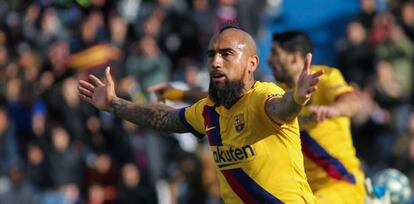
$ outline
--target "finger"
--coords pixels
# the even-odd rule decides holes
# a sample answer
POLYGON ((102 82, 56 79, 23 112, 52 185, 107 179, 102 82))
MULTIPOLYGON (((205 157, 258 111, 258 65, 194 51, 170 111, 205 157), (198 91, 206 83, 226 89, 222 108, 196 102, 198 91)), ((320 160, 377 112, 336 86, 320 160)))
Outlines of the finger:
POLYGON ((79 80, 79 87, 81 87, 89 90, 92 91, 95 89, 95 86, 90 83, 83 80, 79 80))
POLYGON ((303 72, 307 74, 310 74, 311 73, 310 68, 311 67, 312 55, 311 53, 307 53, 306 57, 305 58, 304 67, 303 72))
POLYGON ((317 122, 321 122, 323 119, 321 118, 323 118, 320 113, 317 118, 317 122))
POLYGON ((105 71, 105 75, 106 79, 111 87, 112 85, 113 87, 114 83, 110 72, 110 67, 108 66, 105 71))
POLYGON ((314 111, 313 112, 314 119, 317 123, 319 120, 319 111, 318 113, 319 107, 315 107, 314 111))
POLYGON ((311 92, 312 93, 317 90, 317 87, 315 86, 311 86, 313 87, 308 88, 307 92, 308 96, 311 92))
POLYGON ((310 83, 310 86, 315 86, 317 84, 319 84, 317 83, 321 80, 318 78, 314 79, 312 79, 310 83))
POLYGON ((319 122, 322 122, 326 117, 326 111, 322 110, 321 109, 320 114, 319 122))
POLYGON ((322 70, 320 70, 312 74, 312 78, 317 78, 323 75, 324 73, 324 71, 322 70))
POLYGON ((332 118, 334 115, 335 114, 331 111, 327 111, 325 115, 325 118, 332 118))
POLYGON ((168 86, 168 84, 164 82, 162 83, 153 85, 149 87, 148 88, 147 90, 151 92, 161 92, 167 88, 168 86))
POLYGON ((315 112, 315 121, 318 122, 319 122, 319 113, 317 112, 315 112))
POLYGON ((309 106, 308 109, 308 111, 313 113, 316 112, 317 108, 317 106, 309 106))
POLYGON ((323 111, 320 106, 317 111, 317 120, 318 122, 322 121, 323 115, 323 111))
POLYGON ((89 97, 81 93, 80 92, 79 96, 81 99, 90 103, 92 103, 92 98, 89 97))
POLYGON ((104 84, 102 81, 95 76, 93 75, 89 75, 88 78, 95 86, 103 86, 104 84))
POLYGON ((92 97, 93 93, 93 92, 89 90, 82 87, 78 87, 78 89, 80 93, 89 97, 92 97))

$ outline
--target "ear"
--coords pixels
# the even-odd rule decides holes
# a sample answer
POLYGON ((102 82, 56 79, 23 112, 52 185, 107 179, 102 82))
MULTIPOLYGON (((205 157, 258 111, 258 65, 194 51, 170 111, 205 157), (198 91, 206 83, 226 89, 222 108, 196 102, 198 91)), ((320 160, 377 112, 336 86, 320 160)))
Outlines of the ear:
POLYGON ((252 73, 257 69, 259 62, 259 57, 256 55, 252 55, 254 56, 250 56, 248 60, 250 61, 248 61, 248 65, 247 69, 248 73, 252 73))

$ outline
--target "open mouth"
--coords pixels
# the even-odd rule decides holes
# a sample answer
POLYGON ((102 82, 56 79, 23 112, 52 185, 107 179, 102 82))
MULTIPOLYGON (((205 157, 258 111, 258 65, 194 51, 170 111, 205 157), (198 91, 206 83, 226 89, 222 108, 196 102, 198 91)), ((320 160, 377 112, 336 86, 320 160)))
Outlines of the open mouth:
POLYGON ((225 78, 226 77, 224 73, 218 72, 213 72, 210 74, 212 79, 217 80, 221 80, 225 78))

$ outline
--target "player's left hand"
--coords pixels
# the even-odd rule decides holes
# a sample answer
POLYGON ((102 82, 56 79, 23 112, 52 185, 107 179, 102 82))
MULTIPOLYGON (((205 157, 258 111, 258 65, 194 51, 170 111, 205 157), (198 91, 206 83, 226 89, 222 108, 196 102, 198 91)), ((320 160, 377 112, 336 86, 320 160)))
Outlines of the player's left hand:
POLYGON ((320 77, 323 73, 322 69, 312 74, 311 72, 311 68, 312 54, 308 53, 306 56, 303 70, 302 71, 297 82, 294 92, 294 98, 297 103, 303 105, 309 100, 312 94, 317 88, 316 84, 320 81, 320 77))
POLYGON ((308 109, 309 112, 313 113, 314 117, 314 118, 316 121, 317 122, 322 122, 324 119, 334 117, 339 116, 339 112, 335 108, 328 106, 309 106, 308 109))

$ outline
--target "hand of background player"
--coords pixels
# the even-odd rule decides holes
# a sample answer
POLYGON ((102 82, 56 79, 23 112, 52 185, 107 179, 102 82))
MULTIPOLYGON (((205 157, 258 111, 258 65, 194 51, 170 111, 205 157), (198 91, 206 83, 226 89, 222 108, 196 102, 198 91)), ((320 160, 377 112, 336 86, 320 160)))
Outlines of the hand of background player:
POLYGON ((328 106, 309 106, 308 109, 309 113, 310 111, 314 116, 314 120, 315 118, 316 122, 320 122, 327 118, 339 116, 340 113, 335 108, 328 106))
POLYGON ((154 92, 157 98, 158 102, 165 102, 166 99, 173 101, 182 101, 184 96, 184 91, 179 89, 177 89, 171 86, 167 83, 160 83, 162 84, 157 84, 149 87, 147 91, 154 92))
POLYGON ((101 110, 107 111, 109 112, 111 110, 109 105, 112 100, 116 97, 115 90, 115 86, 112 77, 110 73, 110 69, 108 66, 105 71, 105 80, 104 82, 99 79, 93 75, 89 75, 87 81, 79 80, 79 86, 78 86, 80 98, 90 103, 97 108, 101 110))
POLYGON ((297 103, 303 105, 309 100, 312 94, 317 88, 317 86, 316 86, 320 79, 320 77, 323 73, 323 71, 321 70, 317 72, 312 74, 310 68, 311 68, 312 54, 308 53, 305 58, 304 67, 300 75, 295 88, 294 93, 294 98, 296 102, 297 103))
POLYGON ((163 96, 164 92, 170 88, 168 84, 166 83, 162 83, 154 85, 153 85, 147 88, 148 91, 150 92, 154 92, 154 93, 156 97, 158 102, 160 102, 164 103, 165 101, 165 97, 163 96))

